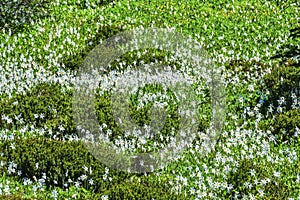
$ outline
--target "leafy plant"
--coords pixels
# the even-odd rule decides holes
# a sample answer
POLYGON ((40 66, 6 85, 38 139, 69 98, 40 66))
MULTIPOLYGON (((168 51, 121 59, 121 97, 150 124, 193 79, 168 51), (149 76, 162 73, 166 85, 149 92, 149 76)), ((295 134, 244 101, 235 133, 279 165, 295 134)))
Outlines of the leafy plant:
POLYGON ((11 128, 13 127, 19 129, 24 126, 24 124, 28 126, 33 125, 37 128, 43 128, 45 125, 54 132, 59 131, 59 125, 64 127, 63 133, 70 134, 75 133, 75 129, 73 124, 72 117, 71 103, 72 97, 70 92, 62 92, 62 85, 56 84, 40 83, 25 95, 14 95, 11 99, 2 98, 0 101, 1 112, 2 116, 6 115, 8 118, 12 119, 12 123, 8 123, 0 119, 0 126, 3 128, 11 128))
POLYGON ((299 110, 295 110, 293 109, 280 114, 276 115, 274 119, 264 120, 260 122, 260 127, 264 130, 268 129, 268 131, 271 127, 272 134, 278 137, 279 141, 283 142, 288 141, 292 139, 297 140, 298 136, 297 128, 299 128, 300 126, 300 114, 299 110))
POLYGON ((37 19, 42 18, 43 18, 49 15, 48 8, 49 10, 49 5, 50 1, 48 0, 16 0, 12 1, 8 0, 4 0, 0 2, 0 27, 10 28, 11 29, 15 32, 16 31, 20 31, 24 26, 25 25, 30 23, 37 19))
POLYGON ((293 102, 295 101, 295 97, 293 97, 292 93, 294 93, 294 95, 299 96, 300 82, 300 68, 298 67, 287 64, 288 65, 284 64, 284 65, 275 66, 272 70, 271 74, 267 74, 264 78, 264 81, 266 86, 270 92, 269 96, 268 94, 268 99, 264 105, 262 112, 266 115, 267 107, 271 104, 275 107, 281 106, 288 110, 292 109, 293 102), (279 102, 282 97, 284 98, 282 103, 280 104, 279 102))

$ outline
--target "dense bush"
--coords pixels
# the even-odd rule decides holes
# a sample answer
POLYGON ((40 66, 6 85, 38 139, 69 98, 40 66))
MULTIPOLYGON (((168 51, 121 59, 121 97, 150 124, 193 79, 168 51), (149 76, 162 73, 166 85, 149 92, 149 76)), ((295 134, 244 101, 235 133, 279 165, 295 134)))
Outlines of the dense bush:
POLYGON ((110 3, 112 3, 115 1, 111 0, 82 0, 78 1, 72 0, 66 0, 68 1, 64 1, 64 4, 76 6, 81 9, 87 9, 96 8, 102 6, 104 6, 110 3))
MULTIPOLYGON (((12 123, 0 119, 0 127, 5 128, 15 128, 19 129, 25 125, 29 127, 32 125, 36 128, 44 128, 45 125, 55 133, 52 134, 56 134, 56 131, 59 131, 59 126, 63 126, 65 130, 59 132, 66 133, 75 133, 74 124, 73 126, 71 107, 72 109, 72 98, 71 93, 66 91, 63 93, 62 88, 59 84, 40 83, 30 91, 29 91, 24 95, 14 95, 11 99, 1 98, 0 105, 2 117, 5 115, 9 118, 12 119, 12 123)), ((46 134, 48 136, 52 135, 46 134)))
POLYGON ((282 64, 284 65, 280 65, 276 66, 272 69, 271 74, 267 74, 264 78, 264 82, 270 93, 268 96, 268 99, 264 105, 262 112, 265 114, 267 110, 266 110, 269 105, 272 104, 275 108, 279 106, 283 107, 287 110, 293 109, 292 108, 292 106, 295 99, 292 94, 293 93, 297 96, 299 96, 300 88, 300 69, 299 67, 288 64, 282 64), (282 103, 280 104, 279 100, 283 97, 284 98, 282 103))
POLYGON ((17 195, 10 196, 6 195, 2 195, 4 196, 0 196, 0 199, 11 200, 20 200, 25 199, 21 196, 17 195))
POLYGON ((61 63, 63 63, 67 69, 76 70, 77 70, 81 67, 87 56, 91 51, 99 45, 101 41, 111 37, 123 31, 120 27, 106 26, 102 26, 95 35, 88 40, 87 41, 84 48, 78 50, 75 54, 71 56, 65 57, 61 60, 61 63))
MULTIPOLYGON (((269 65, 260 61, 254 60, 232 60, 226 63, 225 67, 228 73, 226 76, 226 81, 230 83, 226 87, 226 98, 227 110, 236 110, 234 112, 242 113, 243 118, 240 118, 234 122, 240 125, 244 123, 245 118, 249 119, 251 118, 253 119, 257 113, 254 108, 260 103, 265 104, 267 97, 265 90, 265 86, 263 80, 261 80, 261 76, 269 66, 269 65), (247 115, 245 111, 254 111, 254 116, 247 115), (252 86, 252 89, 249 87, 252 86)), ((249 122, 247 127, 251 126, 249 122)), ((230 117, 227 118, 230 119, 230 117)))
POLYGON ((294 28, 289 31, 290 32, 289 37, 290 40, 288 42, 281 46, 282 47, 278 50, 276 55, 271 57, 273 58, 271 59, 279 59, 281 63, 284 63, 292 60, 294 66, 298 66, 299 68, 300 60, 300 48, 298 44, 299 44, 300 38, 300 24, 298 24, 297 27, 294 28))
POLYGON ((164 187, 159 184, 146 184, 148 183, 143 181, 139 183, 137 182, 124 182, 120 184, 115 187, 111 188, 108 195, 110 199, 119 200, 136 200, 145 199, 149 200, 153 199, 158 200, 180 200, 189 198, 187 197, 183 194, 173 194, 168 192, 164 187))
MULTIPOLYGON (((266 105, 272 104, 274 107, 278 106, 278 100, 282 97, 284 97, 285 101, 283 105, 288 110, 290 110, 295 99, 291 94, 292 93, 296 94, 297 97, 299 97, 300 91, 300 58, 300 50, 299 46, 300 36, 300 26, 299 22, 296 27, 292 29, 290 29, 289 38, 284 44, 280 46, 279 50, 277 50, 277 54, 271 57, 273 59, 278 59, 280 64, 272 69, 272 73, 265 77, 265 81, 267 86, 270 91, 270 95, 269 100, 266 105)), ((293 4, 299 6, 299 3, 293 2, 293 4)))
MULTIPOLYGON (((36 128, 42 128, 46 127, 44 136, 51 137, 61 138, 68 135, 76 134, 76 129, 74 124, 72 106, 72 91, 63 91, 63 86, 56 84, 40 83, 25 95, 14 95, 11 99, 3 98, 1 99, 0 103, 2 118, 0 121, 0 127, 5 128, 15 128, 20 129, 26 125, 29 129, 32 125, 36 128), (4 116, 12 120, 11 122, 5 121, 4 116)), ((124 130, 116 124, 115 117, 112 112, 112 103, 111 98, 108 94, 101 96, 97 95, 95 104, 96 114, 100 125, 104 123, 107 124, 107 129, 112 130, 111 140, 115 139, 123 134, 124 130)), ((138 125, 142 126, 146 124, 150 126, 150 107, 154 104, 152 103, 141 108, 137 108, 136 101, 137 96, 132 95, 129 106, 129 110, 132 120, 138 125)), ((167 113, 170 115, 166 117, 166 121, 161 132, 164 136, 168 135, 172 129, 178 130, 179 124, 180 123, 177 108, 170 104, 167 108, 167 113)), ((203 131, 208 125, 208 119, 204 119, 199 121, 199 130, 203 131)), ((155 88, 151 88, 154 92, 155 88)), ((151 89, 149 86, 148 90, 151 89)))
MULTIPOLYGON (((5 0, 0 3, 0 55, 0 86, 2 92, 0 99, 0 198, 20 199, 24 196, 29 199, 60 199, 138 199, 229 199, 239 193, 241 198, 250 199, 255 195, 257 199, 298 199, 300 194, 300 186, 299 142, 285 143, 271 140, 274 133, 283 139, 291 139, 300 114, 293 108, 291 92, 297 87, 299 61, 299 30, 296 24, 299 17, 298 0, 286 0, 265 1, 259 0, 226 2, 222 0, 157 1, 67 0, 5 0), (201 144, 197 141, 181 155, 176 156, 175 161, 156 173, 134 175, 110 170, 105 181, 105 166, 99 162, 73 137, 63 140, 62 136, 75 132, 72 116, 72 91, 64 86, 51 83, 66 82, 64 74, 74 74, 100 41, 121 32, 135 27, 158 27, 172 29, 197 39, 219 66, 225 66, 224 74, 226 89, 226 122, 219 141, 214 151, 207 156, 200 155, 201 144), (263 77, 269 67, 269 57, 275 53, 282 46, 280 66, 272 68, 272 74, 263 77), (81 182, 78 189, 74 182, 64 186, 69 177, 81 182), (43 172, 47 174, 45 181, 46 187, 42 191, 37 185, 43 182, 43 172), (256 125, 260 120, 264 129, 271 129, 270 134, 260 130, 256 125), (47 79, 48 83, 41 83, 29 91, 28 87, 47 79), (169 192, 169 185, 172 191, 188 195, 174 195, 169 192), (32 180, 39 179, 33 184, 27 183, 26 176, 32 180), (23 95, 15 94, 23 88, 27 93, 23 95), (273 103, 273 113, 266 112, 273 103), (290 40, 287 31, 293 28, 290 40), (248 173, 256 169, 256 175, 248 173), (94 171, 90 175, 89 166, 94 171), (89 183, 91 177, 95 184, 89 183), (278 76, 286 76, 283 80, 278 76), (230 183, 234 187, 230 191, 230 183), (33 70, 34 76, 29 76, 33 70), (259 107, 266 113, 261 113, 259 107)), ((107 72, 113 70, 120 71, 135 63, 139 65, 156 61, 163 65, 187 66, 185 62, 174 60, 170 53, 154 49, 145 49, 128 53, 113 61, 107 72)), ((107 124, 105 131, 112 134, 110 140, 117 139, 116 143, 126 146, 128 141, 123 129, 112 114, 112 105, 110 93, 95 98, 96 114, 99 122, 107 124)), ((153 99, 152 95, 134 94, 129 97, 129 115, 137 125, 150 124, 149 112, 153 99), (139 100, 147 101, 142 106, 139 100)), ((199 96, 200 130, 204 132, 197 135, 200 142, 211 132, 206 132, 211 113, 209 91, 204 87, 195 84, 199 96)), ((168 103, 168 116, 164 124, 163 135, 172 134, 170 130, 178 128, 177 104, 168 103)), ((161 92, 161 88, 147 86, 138 90, 150 93, 161 92)), ((153 147, 156 143, 149 139, 138 138, 147 144, 142 147, 153 147)), ((113 50, 116 46, 110 45, 112 40, 105 44, 108 50, 113 50)), ((168 137, 161 139, 161 143, 171 143, 168 137)), ((106 151, 101 151, 102 155, 114 160, 106 151)), ((85 112, 82 119, 87 120, 91 112, 85 112)), ((81 106, 90 106, 83 100, 81 106)), ((110 51, 104 58, 109 58, 110 51)))
POLYGON ((2 152, 1 160, 8 164, 0 169, 0 173, 10 174, 21 179, 28 178, 31 180, 37 180, 44 179, 46 188, 50 188, 57 186, 63 188, 67 188, 74 184, 75 181, 79 181, 82 187, 95 192, 95 195, 99 194, 99 196, 103 194, 109 195, 111 199, 150 199, 150 197, 156 199, 182 199, 182 195, 171 194, 168 188, 164 185, 147 181, 147 177, 142 177, 139 179, 128 180, 133 174, 129 174, 111 169, 106 174, 105 165, 96 160, 80 142, 64 142, 40 138, 29 138, 27 139, 17 139, 13 141, 2 141, 0 145, 2 152), (11 168, 7 167, 11 161, 17 165, 12 167, 15 171, 13 172, 11 168), (88 181, 92 179, 93 185, 88 181), (18 174, 19 169, 23 174, 18 174), (12 142, 15 148, 11 148, 12 142), (47 178, 43 177, 44 172, 47 178), (84 179, 82 175, 87 175, 84 179), (73 182, 69 182, 70 178, 73 182))
MULTIPOLYGON (((98 120, 99 120, 100 124, 106 123, 108 129, 112 130, 112 138, 116 138, 122 134, 124 130, 119 128, 116 123, 115 118, 112 112, 112 102, 110 96, 106 95, 99 97, 97 97, 97 104, 96 104, 98 120)), ((149 103, 149 104, 141 108, 137 108, 135 101, 136 96, 132 96, 129 106, 129 110, 130 116, 133 122, 138 125, 142 127, 146 124, 146 125, 150 125, 150 109, 153 103, 149 103)), ((180 118, 177 112, 177 106, 175 106, 171 103, 163 109, 167 110, 167 116, 165 120, 164 126, 160 133, 165 136, 169 135, 169 134, 173 127, 177 132, 180 122, 180 118)), ((209 122, 204 120, 200 120, 198 126, 198 131, 203 131, 207 127, 209 122)), ((121 124, 125 126, 126 121, 121 124)))
POLYGON ((225 65, 226 69, 233 73, 236 73, 240 79, 241 80, 250 81, 249 78, 250 78, 250 74, 254 73, 263 69, 265 69, 269 66, 268 65, 260 61, 252 60, 249 61, 240 59, 240 60, 233 59, 235 60, 231 60, 225 65))
MULTIPOLYGON (((242 194, 248 195, 250 194, 255 195, 259 195, 258 190, 253 189, 256 187, 258 189, 259 186, 255 186, 255 180, 262 180, 268 178, 270 172, 267 170, 271 168, 268 168, 260 163, 255 162, 254 160, 245 159, 240 161, 239 165, 236 171, 231 172, 228 177, 228 183, 232 184, 233 188, 229 194, 228 198, 232 199, 236 195, 242 197, 242 194), (247 188, 246 184, 252 184, 253 190, 247 188), (251 175, 251 170, 254 170, 255 176, 251 175)), ((271 178, 269 182, 267 182, 263 189, 265 193, 264 199, 284 199, 287 195, 288 187, 283 184, 280 180, 275 180, 275 178, 271 178)))
POLYGON ((2 0, 0 3, 0 27, 4 27, 9 28, 14 31, 20 31, 24 26, 25 25, 31 23, 33 20, 45 17, 49 14, 47 10, 49 6, 50 0, 13 0, 15 1, 7 0, 2 0))
MULTIPOLYGON (((111 169, 108 176, 112 178, 112 181, 102 179, 105 172, 105 165, 96 160, 80 142, 64 142, 42 138, 29 138, 27 139, 15 139, 14 144, 15 148, 11 148, 12 141, 5 141, 0 143, 3 155, 1 157, 2 160, 8 163, 12 161, 17 165, 14 175, 23 178, 28 178, 31 180, 43 178, 43 173, 46 173, 45 185, 48 187, 52 186, 67 187, 63 184, 70 184, 68 181, 69 177, 74 182, 78 180, 85 189, 92 189, 98 192, 107 190, 112 184, 121 182, 130 175, 111 169), (95 182, 93 185, 87 181, 91 179, 95 182), (81 179, 81 175, 87 175, 86 179, 81 179), (23 173, 20 175, 16 174, 19 170, 23 173), (83 168, 87 167, 87 171, 83 168)), ((4 167, 1 170, 2 173, 11 173, 8 168, 4 167)))
POLYGON ((271 128, 272 134, 273 134, 279 138, 281 142, 288 141, 291 139, 296 139, 298 136, 297 128, 299 128, 300 126, 300 111, 298 110, 289 110, 289 111, 279 114, 274 118, 276 119, 268 120, 264 120, 260 123, 260 127, 264 130, 270 130, 271 128))

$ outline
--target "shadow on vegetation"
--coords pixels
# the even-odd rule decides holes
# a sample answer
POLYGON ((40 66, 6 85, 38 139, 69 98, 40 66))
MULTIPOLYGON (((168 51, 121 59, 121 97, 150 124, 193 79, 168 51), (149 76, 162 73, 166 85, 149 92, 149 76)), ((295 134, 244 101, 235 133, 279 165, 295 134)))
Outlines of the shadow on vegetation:
MULTIPOLYGON (((63 142, 54 140, 50 140, 46 138, 28 138, 26 139, 14 139, 15 148, 11 148, 11 141, 7 140, 0 143, 0 148, 3 154, 0 155, 1 160, 7 163, 12 161, 16 164, 15 172, 20 170, 23 174, 19 175, 10 170, 10 175, 20 181, 27 178, 33 181, 36 177, 37 180, 43 179, 43 172, 46 176, 45 183, 47 190, 54 189, 54 186, 65 189, 77 181, 81 182, 80 186, 88 190, 100 199, 102 194, 107 194, 112 199, 145 199, 149 199, 153 198, 158 199, 184 199, 183 195, 172 194, 169 187, 161 183, 154 182, 143 176, 117 171, 119 170, 110 169, 105 179, 103 175, 106 173, 105 165, 93 157, 81 142, 63 142), (88 181, 91 179, 93 180, 93 185, 88 181), (130 177, 137 178, 130 181, 130 177), (86 174, 86 178, 82 177, 86 174), (70 178, 73 182, 69 182, 70 178), (87 166, 87 172, 85 168, 87 166)), ((9 173, 9 167, 0 168, 0 174, 9 173)))
MULTIPOLYGON (((11 30, 13 34, 22 31, 23 28, 28 25, 33 21, 44 18, 50 16, 50 6, 52 2, 51 0, 0 0, 0 28, 3 27, 11 30)), ((78 7, 80 9, 85 9, 98 7, 107 5, 114 2, 112 0, 89 0, 72 1, 68 0, 63 2, 64 4, 78 7)))
MULTIPOLYGON (((24 95, 23 94, 15 95, 9 99, 5 98, 1 98, 0 101, 1 114, 7 116, 13 120, 9 123, 2 119, 0 119, 0 127, 6 129, 20 129, 25 126, 29 127, 33 124, 35 128, 42 128, 46 126, 53 131, 55 135, 57 131, 61 132, 60 138, 65 134, 71 133, 75 133, 74 122, 73 124, 71 105, 72 101, 72 97, 70 92, 63 92, 62 87, 58 84, 40 83, 31 90, 24 95), (63 131, 59 131, 59 126, 61 125, 66 129, 63 131), (39 116, 43 113, 43 117, 39 116)), ((47 132, 45 132, 46 136, 52 136, 47 132)))
MULTIPOLYGON (((265 76, 264 79, 265 84, 270 93, 267 99, 261 108, 262 115, 268 116, 268 119, 264 120, 260 123, 260 127, 264 130, 271 129, 272 133, 278 137, 279 141, 288 141, 291 139, 293 139, 296 131, 296 126, 300 128, 300 116, 297 107, 299 107, 298 100, 300 93, 300 49, 296 46, 288 43, 288 44, 283 45, 276 55, 272 56, 271 59, 278 59, 280 64, 273 67, 271 73, 265 76), (282 113, 278 113, 277 108, 281 107, 283 111, 282 113), (272 114, 270 112, 270 107, 274 108, 272 114), (275 119, 272 119, 274 115, 275 115, 275 119)), ((298 41, 300 38, 300 27, 298 27, 290 30, 290 39, 298 41)))
POLYGON ((25 26, 29 24, 33 21, 37 19, 41 19, 46 17, 50 15, 49 14, 48 10, 51 2, 51 0, 18 0, 14 1, 10 0, 3 0, 1 1, 0 2, 0 27, 8 28, 12 30, 12 33, 15 33, 21 31, 24 27, 25 26))
POLYGON ((105 6, 109 4, 114 3, 114 1, 112 0, 79 0, 81 1, 77 1, 69 2, 73 4, 75 3, 76 7, 77 6, 81 9, 86 9, 105 6))
MULTIPOLYGON (((234 199, 234 195, 240 195, 240 199, 242 194, 248 195, 250 194, 255 195, 259 195, 258 192, 247 188, 247 183, 252 184, 257 180, 265 179, 269 177, 269 172, 265 169, 269 169, 265 165, 259 164, 253 161, 254 160, 245 159, 240 162, 238 167, 235 172, 231 172, 228 177, 228 183, 233 185, 232 191, 228 194, 227 199, 234 199), (250 170, 255 170, 255 176, 251 176, 250 170)), ((288 191, 288 187, 279 180, 275 180, 275 178, 271 178, 270 182, 266 183, 264 190, 265 194, 264 199, 285 199, 288 191)), ((251 187, 255 187, 253 184, 251 187)))
MULTIPOLYGON (((286 43, 288 44, 283 45, 276 55, 272 56, 271 59, 279 59, 279 65, 274 66, 272 69, 271 74, 269 74, 264 77, 264 81, 268 90, 271 92, 263 108, 263 113, 266 114, 268 106, 273 105, 275 108, 279 106, 283 107, 287 110, 293 109, 293 101, 296 99, 290 94, 294 93, 298 98, 300 95, 300 48, 292 44, 286 43), (283 97, 284 99, 283 104, 280 104, 278 100, 283 97)), ((298 27, 290 30, 290 39, 297 41, 300 39, 300 27, 298 27)))
MULTIPOLYGON (((291 65, 299 67, 300 65, 299 60, 300 62, 300 48, 292 44, 286 43, 288 44, 284 44, 277 53, 277 54, 271 57, 271 59, 279 59, 281 63, 288 63, 291 65)), ((291 29, 290 32, 289 38, 293 41, 299 41, 300 43, 300 25, 299 23, 298 27, 291 29)))
POLYGON ((89 53, 100 44, 100 42, 119 33, 123 31, 124 30, 120 28, 115 26, 102 26, 95 36, 87 41, 84 48, 78 51, 76 54, 69 57, 64 58, 61 62, 65 65, 67 69, 76 70, 78 70, 84 62, 89 53))

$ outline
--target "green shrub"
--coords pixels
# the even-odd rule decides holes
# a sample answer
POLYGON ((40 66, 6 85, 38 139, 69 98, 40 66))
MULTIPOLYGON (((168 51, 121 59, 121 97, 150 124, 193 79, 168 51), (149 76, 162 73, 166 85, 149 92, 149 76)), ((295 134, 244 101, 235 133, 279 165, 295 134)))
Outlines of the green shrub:
POLYGON ((247 194, 250 192, 245 188, 244 187, 244 183, 248 181, 249 182, 253 181, 253 179, 249 173, 251 169, 254 169, 256 172, 256 178, 262 178, 266 176, 266 174, 260 166, 256 165, 255 166, 252 160, 243 159, 239 164, 238 168, 236 172, 231 172, 228 177, 228 183, 229 183, 233 185, 233 188, 230 194, 231 198, 232 197, 237 193, 240 194, 245 193, 243 194, 247 194))
POLYGON ((107 5, 107 4, 115 2, 112 0, 79 0, 81 1, 73 0, 66 0, 68 1, 64 1, 64 4, 76 6, 80 9, 87 9, 94 8, 107 5))
POLYGON ((271 103, 275 108, 279 106, 278 100, 282 97, 286 98, 284 103, 281 107, 285 106, 285 109, 288 110, 292 109, 293 100, 294 100, 291 94, 292 92, 296 94, 297 95, 299 95, 300 85, 300 68, 295 66, 294 67, 291 63, 289 64, 280 65, 278 66, 273 68, 271 74, 269 74, 264 77, 264 81, 270 93, 268 96, 268 101, 267 99, 266 103, 263 108, 263 112, 266 113, 266 109, 271 103))
POLYGON ((16 195, 18 196, 14 195, 0 195, 0 199, 11 200, 20 200, 25 199, 21 197, 23 196, 16 195))
POLYGON ((72 97, 70 92, 62 92, 62 85, 56 84, 40 83, 31 90, 24 95, 13 95, 12 99, 1 98, 0 101, 1 114, 9 117, 14 120, 11 124, 7 123, 3 120, 0 119, 0 127, 11 129, 11 128, 15 128, 19 129, 26 125, 29 127, 33 125, 37 128, 42 128, 46 125, 48 129, 52 129, 54 132, 59 130, 58 128, 61 124, 65 129, 64 133, 75 133, 75 130, 72 119, 72 110, 71 112, 72 104, 72 97), (14 117, 20 115, 19 119, 23 119, 23 123, 14 117), (40 118, 40 113, 41 114, 44 114, 44 118, 40 118), (36 113, 39 117, 35 118, 36 113))
POLYGON ((296 131, 296 127, 300 128, 300 111, 298 110, 289 110, 289 111, 279 114, 275 116, 275 119, 265 120, 261 121, 259 125, 261 129, 266 130, 270 129, 271 126, 271 131, 273 135, 276 135, 281 142, 288 141, 291 139, 297 139, 298 135, 297 138, 295 135, 296 131))
POLYGON ((258 71, 258 70, 265 69, 269 66, 268 65, 262 62, 254 60, 249 61, 243 60, 232 60, 227 63, 226 62, 225 68, 231 72, 236 73, 240 79, 240 80, 244 80, 249 81, 247 74, 251 74, 258 71))
POLYGON ((117 185, 109 190, 108 197, 109 195, 109 199, 120 200, 138 200, 142 199, 149 200, 153 199, 162 200, 176 200, 187 199, 187 197, 182 194, 178 194, 170 193, 167 188, 159 184, 147 184, 147 182, 143 181, 139 182, 141 183, 134 181, 136 182, 125 182, 117 185))
POLYGON ((233 185, 233 188, 229 194, 227 198, 233 199, 236 193, 240 195, 243 194, 248 195, 250 194, 255 195, 259 195, 257 188, 255 190, 255 179, 258 180, 269 178, 270 182, 267 183, 263 189, 265 193, 264 199, 285 199, 288 195, 285 193, 288 191, 288 187, 281 182, 281 180, 275 180, 272 175, 270 178, 270 171, 272 172, 270 165, 264 165, 259 163, 255 163, 254 160, 245 159, 240 162, 238 167, 236 171, 229 174, 228 179, 228 183, 233 185), (243 185, 247 182, 253 185, 252 189, 247 188, 243 185), (250 170, 255 170, 255 176, 251 176, 250 170))
POLYGON ((20 31, 24 26, 25 25, 36 19, 43 18, 49 15, 48 12, 49 6, 51 1, 49 0, 13 0, 15 1, 7 0, 2 0, 0 3, 0 27, 4 27, 9 28, 14 32, 16 31, 20 31))
MULTIPOLYGON (((55 137, 61 138, 68 135, 77 133, 76 130, 73 118, 72 97, 72 92, 68 91, 64 92, 62 86, 55 84, 42 83, 34 87, 31 91, 24 95, 14 95, 11 99, 1 98, 0 102, 1 112, 2 116, 5 115, 12 119, 12 123, 8 123, 8 122, 0 118, 0 127, 10 129, 14 128, 19 129, 23 128, 26 124, 29 128, 32 124, 37 128, 42 128, 47 127, 44 137, 51 137, 58 132, 61 134, 55 137), (23 123, 14 116, 20 116, 19 118, 23 120, 23 123), (52 136, 47 130, 52 129, 52 136), (44 118, 40 118, 40 114, 44 114, 44 118), (64 130, 59 130, 60 126, 64 127, 64 130), (34 118, 36 114, 38 117, 34 118)), ((95 102, 96 115, 100 125, 105 123, 112 132, 111 139, 115 139, 119 136, 122 136, 124 129, 120 128, 116 122, 115 117, 112 112, 112 104, 111 97, 107 94, 102 96, 96 95, 95 102)), ((137 108, 136 101, 137 95, 133 95, 131 98, 131 102, 129 105, 130 118, 138 125, 142 126, 145 124, 150 125, 150 109, 153 103, 150 103, 144 107, 139 109, 137 108)), ((173 128, 177 131, 180 123, 176 106, 175 108, 171 101, 170 104, 167 108, 167 117, 161 133, 165 136, 167 136, 173 128)), ((202 119, 204 120, 200 120, 198 129, 202 131, 208 126, 208 120, 202 119)), ((150 86, 149 85, 147 90, 158 90, 150 86)), ((81 120, 86 120, 86 118, 81 118, 81 120)))
MULTIPOLYGON (((300 37, 300 23, 298 23, 297 26, 289 30, 290 34, 289 35, 289 39, 285 44, 281 45, 280 49, 276 52, 278 53, 270 58, 275 59, 279 59, 282 64, 286 62, 291 62, 292 60, 292 65, 295 66, 299 67, 300 62, 300 49, 298 43, 299 45, 300 37)), ((298 7, 300 6, 298 2, 298 7)))
MULTIPOLYGON (((101 97, 97 97, 97 113, 98 119, 100 123, 107 123, 108 127, 112 130, 113 134, 113 137, 116 137, 122 134, 124 130, 120 129, 116 123, 115 118, 112 112, 112 101, 107 100, 112 98, 109 96, 105 95, 101 97), (103 118, 101 117, 100 116, 103 116, 103 118)), ((133 122, 138 125, 142 126, 145 124, 150 125, 150 108, 153 104, 154 103, 150 103, 142 108, 137 108, 137 107, 134 103, 134 99, 129 105, 129 110, 130 116, 133 122)), ((179 117, 177 113, 176 115, 174 108, 172 109, 174 110, 169 109, 168 114, 170 114, 170 116, 166 117, 166 122, 162 131, 160 132, 164 135, 167 135, 168 131, 170 131, 172 127, 176 129, 179 125, 179 117)), ((125 121, 122 125, 124 126, 125 121)))
MULTIPOLYGON (((112 177, 111 181, 102 179, 105 172, 105 165, 96 160, 88 151, 81 142, 62 142, 54 140, 50 140, 45 138, 29 138, 27 139, 18 139, 11 141, 7 140, 0 142, 1 156, 1 160, 7 163, 7 164, 12 161, 17 164, 16 171, 10 175, 20 180, 24 178, 28 178, 31 180, 43 178, 43 173, 46 173, 45 186, 49 189, 55 187, 67 188, 63 185, 67 183, 69 178, 73 181, 72 186, 77 179, 82 183, 80 186, 94 192, 95 196, 100 196, 104 194, 109 195, 110 199, 150 199, 150 197, 156 199, 183 199, 180 195, 171 194, 167 186, 149 181, 147 177, 139 175, 141 182, 137 179, 129 180, 130 177, 136 175, 118 171, 113 169, 109 169, 108 177, 112 177), (87 179, 83 181, 79 179, 83 174, 87 175, 87 179), (95 183, 92 185, 87 182, 92 179, 95 183), (16 175, 19 170, 23 173, 20 175, 16 175), (84 169, 85 165, 88 169, 87 173, 84 169), (88 173, 91 167, 93 173, 88 173), (12 143, 16 148, 11 148, 12 143), (53 182, 57 180, 57 184, 53 182)), ((9 172, 6 164, 4 167, 0 168, 0 173, 8 174, 9 172)))
MULTIPOLYGON (((12 161, 17 164, 17 169, 14 176, 18 176, 17 172, 19 169, 22 173, 18 178, 29 178, 33 181, 35 176, 38 180, 42 178, 43 173, 46 173, 46 177, 45 184, 48 188, 54 186, 65 187, 64 184, 68 184, 69 177, 73 181, 79 180, 84 188, 93 190, 97 192, 108 190, 112 184, 118 183, 129 177, 128 174, 111 169, 108 176, 112 177, 112 181, 102 179, 105 172, 105 165, 96 160, 88 151, 81 142, 64 142, 42 138, 29 138, 27 139, 18 139, 11 141, 4 141, 0 144, 3 155, 1 159, 6 162, 10 162, 12 161), (86 173, 87 179, 83 181, 78 178, 86 173), (84 171, 84 166, 92 169, 92 173, 84 171), (88 182, 89 179, 93 179, 95 185, 90 185, 88 182), (11 148, 10 145, 14 142, 15 149, 11 148), (57 180, 57 183, 52 182, 57 180), (36 165, 38 162, 38 169, 36 165)), ((3 167, 1 170, 2 173, 9 173, 7 167, 3 167)))
POLYGON ((78 52, 73 55, 68 57, 64 57, 60 62, 64 64, 67 69, 76 70, 77 70, 81 67, 89 53, 100 44, 100 41, 104 40, 113 36, 123 31, 121 28, 112 26, 102 26, 95 35, 85 42, 85 47, 81 49, 78 49, 78 52))
POLYGON ((236 84, 229 84, 227 87, 227 96, 229 99, 228 103, 233 103, 237 105, 241 105, 239 98, 243 98, 243 102, 244 106, 252 107, 256 106, 259 101, 264 100, 265 100, 266 96, 262 91, 264 90, 264 87, 261 81, 259 84, 254 84, 254 91, 249 91, 248 87, 250 83, 254 81, 249 79, 250 75, 251 74, 258 73, 258 74, 263 71, 270 66, 268 66, 268 65, 259 61, 251 60, 253 61, 239 60, 232 60, 225 65, 225 66, 228 71, 232 73, 231 77, 227 77, 228 81, 231 81, 232 77, 237 76, 239 79, 241 84, 244 80, 245 81, 249 84, 242 84, 241 85, 237 87, 236 84))
MULTIPOLYGON (((300 85, 300 53, 299 45, 300 37, 300 24, 298 23, 296 27, 290 30, 289 39, 285 44, 283 44, 277 52, 278 53, 270 58, 274 59, 278 59, 280 64, 280 65, 272 69, 272 73, 265 77, 265 81, 270 92, 270 97, 267 106, 271 104, 276 107, 278 106, 278 101, 280 97, 285 97, 285 103, 284 105, 287 111, 288 110, 292 109, 293 99, 290 92, 296 93, 296 96, 299 97, 300 85)), ((300 5, 294 2, 292 2, 298 6, 300 5)), ((266 112, 266 109, 263 110, 266 112)))

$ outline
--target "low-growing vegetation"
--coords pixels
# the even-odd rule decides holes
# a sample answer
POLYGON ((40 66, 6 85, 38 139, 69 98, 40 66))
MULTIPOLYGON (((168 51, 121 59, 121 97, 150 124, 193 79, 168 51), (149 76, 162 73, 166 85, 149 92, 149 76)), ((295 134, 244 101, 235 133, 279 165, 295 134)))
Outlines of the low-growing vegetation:
MULTIPOLYGON (((299 13, 300 3, 292 0, 265 1, 261 0, 239 1, 210 0, 206 1, 191 0, 185 1, 173 0, 139 1, 123 0, 119 1, 105 0, 2 0, 0 6, 0 199, 180 199, 300 199, 300 157, 299 134, 300 122, 299 13), (138 49, 125 53, 102 68, 100 80, 94 94, 93 104, 87 104, 86 99, 74 99, 78 74, 89 60, 91 53, 102 45, 113 54, 118 47, 110 38, 125 31, 137 29, 164 28, 179 33, 196 41, 205 51, 215 69, 219 69, 224 86, 226 107, 223 124, 216 138, 209 140, 214 131, 210 129, 214 116, 212 102, 222 100, 220 95, 217 99, 207 79, 216 75, 197 71, 201 66, 194 65, 180 52, 169 52, 161 47, 138 49), (92 132, 102 130, 101 140, 126 153, 152 153, 169 146, 180 147, 181 143, 174 139, 178 135, 193 138, 192 142, 165 165, 147 172, 135 173, 118 169, 123 163, 116 163, 113 168, 100 160, 86 146, 80 131, 92 132), (180 73, 184 78, 163 77, 166 81, 190 82, 195 95, 196 111, 185 115, 194 117, 190 122, 183 117, 180 105, 180 94, 160 83, 151 84, 140 78, 145 85, 137 87, 136 91, 123 97, 122 101, 128 103, 128 107, 118 112, 128 112, 131 122, 123 120, 114 113, 114 88, 121 77, 127 77, 120 82, 125 86, 133 82, 130 72, 141 66, 166 66, 180 73), (82 112, 92 108, 100 127, 83 130, 76 122, 75 112, 81 112, 80 120, 93 118, 91 112, 82 112), (148 134, 141 135, 140 130, 131 130, 132 122, 148 134), (195 126, 194 132, 184 132, 179 128, 195 126), (152 115, 157 118, 162 125, 154 124, 152 115), (213 147, 210 151, 202 152, 208 144, 213 147), (81 106, 74 108, 74 102, 81 106), (160 113, 165 110, 165 117, 160 113)), ((133 35, 121 39, 118 45, 126 44, 133 35)), ((101 156, 113 159, 110 155, 100 152, 101 156)), ((134 162, 131 166, 144 164, 134 162)), ((112 57, 100 54, 108 59, 112 57)))

